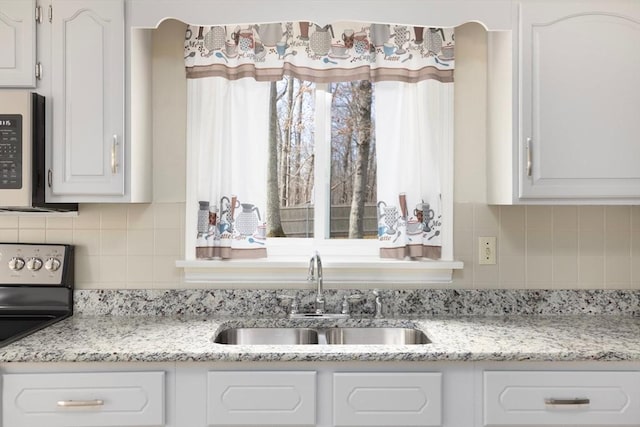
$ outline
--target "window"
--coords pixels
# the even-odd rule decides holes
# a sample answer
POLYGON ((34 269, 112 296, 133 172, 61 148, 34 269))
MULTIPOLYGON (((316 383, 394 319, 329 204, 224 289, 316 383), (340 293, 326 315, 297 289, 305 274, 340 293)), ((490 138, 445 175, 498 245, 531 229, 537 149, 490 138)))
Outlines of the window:
MULTIPOLYGON (((233 258, 233 263, 208 263, 206 268, 219 271, 241 265, 243 272, 241 280, 263 279, 247 274, 246 268, 270 272, 273 266, 303 268, 312 249, 317 249, 342 272, 337 280, 404 280, 397 274, 402 269, 415 272, 453 268, 450 262, 385 262, 378 257, 451 259, 452 179, 452 86, 444 84, 453 81, 452 31, 399 25, 344 23, 322 26, 288 22, 257 26, 210 27, 202 31, 191 27, 186 31, 185 54, 189 90, 188 161, 195 166, 188 179, 187 210, 187 259, 192 259, 194 220, 198 201, 213 201, 214 217, 222 223, 209 234, 224 242, 222 258, 233 258), (246 262, 240 259, 268 256, 266 260, 246 262), (279 74, 290 76, 278 82, 279 74), (379 271, 393 272, 387 277, 379 271), (284 237, 267 239, 267 235, 284 237)), ((420 283, 428 279, 422 274, 411 276, 420 283)), ((268 278, 282 281, 288 273, 268 278)))
POLYGON ((271 85, 270 104, 275 105, 277 114, 271 116, 270 148, 277 152, 271 155, 278 167, 270 168, 267 189, 267 235, 271 237, 306 238, 313 237, 316 216, 325 218, 317 221, 322 238, 377 238, 375 139, 372 96, 374 85, 367 81, 358 81, 316 85, 293 77, 285 76, 281 81, 271 85), (330 206, 316 209, 314 194, 314 188, 328 190, 330 206), (324 118, 329 118, 330 139, 316 140, 314 130, 316 126, 324 128, 324 118), (316 95, 322 99, 330 96, 331 102, 320 107, 325 110, 315 115, 316 106, 315 101, 316 95), (328 164, 316 164, 316 151, 322 151, 328 164), (314 172, 317 167, 321 172, 329 167, 331 171, 328 182, 326 174, 314 172))

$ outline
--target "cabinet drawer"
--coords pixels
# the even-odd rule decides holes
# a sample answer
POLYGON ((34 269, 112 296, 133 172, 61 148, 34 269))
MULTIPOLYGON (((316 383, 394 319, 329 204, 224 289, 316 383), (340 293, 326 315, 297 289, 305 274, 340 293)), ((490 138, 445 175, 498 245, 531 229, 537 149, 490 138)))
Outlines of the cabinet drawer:
POLYGON ((442 422, 442 400, 441 395, 442 373, 415 373, 337 373, 333 375, 333 390, 334 426, 440 426, 442 422))
POLYGON ((513 371, 492 371, 484 373, 484 426, 544 425, 579 426, 596 425, 640 426, 640 372, 578 372, 556 371, 533 372, 513 371))
POLYGON ((207 422, 209 426, 245 425, 279 425, 314 426, 316 415, 316 372, 266 371, 250 372, 226 371, 224 372, 209 372, 207 382, 208 395, 207 410, 207 422))
POLYGON ((106 373, 14 374, 3 375, 2 417, 4 426, 19 427, 64 427, 161 426, 164 422, 164 372, 104 372, 106 373))

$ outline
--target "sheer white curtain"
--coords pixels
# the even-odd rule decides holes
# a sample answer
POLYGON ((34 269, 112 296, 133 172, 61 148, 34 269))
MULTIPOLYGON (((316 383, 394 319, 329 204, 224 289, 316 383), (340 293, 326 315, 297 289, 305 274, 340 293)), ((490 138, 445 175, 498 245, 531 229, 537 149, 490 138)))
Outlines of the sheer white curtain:
POLYGON ((381 258, 402 258, 406 257, 439 259, 441 255, 442 206, 439 162, 443 145, 453 143, 453 83, 440 83, 434 79, 415 83, 391 82, 377 82, 375 92, 375 122, 378 180, 377 184, 378 198, 378 231, 381 258))
POLYGON ((268 82, 256 82, 252 77, 232 81, 221 77, 207 77, 188 80, 187 141, 196 152, 198 160, 197 169, 197 196, 199 202, 208 202, 211 210, 209 231, 198 237, 198 247, 206 246, 211 250, 204 252, 210 258, 257 258, 266 256, 265 222, 267 161, 269 126, 269 96, 270 86, 268 82))

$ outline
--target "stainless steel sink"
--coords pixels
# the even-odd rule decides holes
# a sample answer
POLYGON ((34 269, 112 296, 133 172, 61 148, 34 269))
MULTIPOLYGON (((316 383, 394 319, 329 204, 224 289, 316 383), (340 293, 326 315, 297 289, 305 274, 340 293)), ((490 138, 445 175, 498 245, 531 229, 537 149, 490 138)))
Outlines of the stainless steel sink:
POLYGON ((257 328, 231 328, 220 331, 214 339, 214 343, 230 345, 311 345, 317 344, 340 345, 412 345, 427 344, 431 342, 423 332, 417 329, 398 327, 345 327, 323 328, 289 328, 269 327, 257 328))
POLYGON ((422 331, 416 329, 393 327, 383 327, 379 328, 369 327, 352 327, 350 328, 333 328, 325 330, 325 335, 327 344, 338 345, 405 345, 428 344, 431 342, 422 331))
POLYGON ((214 342, 220 344, 245 345, 293 345, 318 344, 318 333, 315 329, 305 328, 231 328, 222 331, 215 337, 214 342))

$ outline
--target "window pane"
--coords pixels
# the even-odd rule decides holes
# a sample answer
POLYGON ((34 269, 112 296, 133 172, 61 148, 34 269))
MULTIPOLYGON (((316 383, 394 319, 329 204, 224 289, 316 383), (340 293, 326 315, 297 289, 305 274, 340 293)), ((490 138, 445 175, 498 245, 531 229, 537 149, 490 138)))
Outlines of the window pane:
POLYGON ((268 235, 272 237, 313 237, 313 208, 311 204, 314 181, 314 111, 315 107, 314 96, 315 84, 286 76, 281 80, 271 84, 271 120, 269 157, 269 173, 267 185, 267 219, 268 235))
POLYGON ((331 110, 331 187, 330 238, 377 238, 376 197, 376 166, 373 103, 373 85, 368 81, 332 83, 329 89, 332 95, 331 110))

